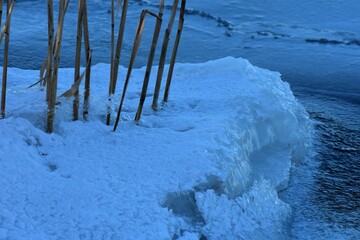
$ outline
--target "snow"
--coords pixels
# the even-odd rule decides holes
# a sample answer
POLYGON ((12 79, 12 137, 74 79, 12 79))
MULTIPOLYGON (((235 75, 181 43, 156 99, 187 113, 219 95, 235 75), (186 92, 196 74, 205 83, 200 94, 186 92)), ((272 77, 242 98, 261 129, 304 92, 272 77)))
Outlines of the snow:
MULTIPOLYGON (((291 215, 291 207, 277 196, 277 192, 286 188, 292 165, 304 158, 311 143, 312 128, 307 113, 294 97, 288 84, 280 79, 280 74, 255 67, 244 59, 229 57, 200 64, 176 64, 169 101, 157 113, 150 110, 152 88, 148 94, 140 123, 136 125, 133 121, 138 103, 145 68, 136 69, 133 73, 123 109, 122 119, 116 132, 104 124, 106 111, 109 65, 99 64, 92 67, 92 88, 89 121, 71 121, 72 101, 60 98, 56 114, 55 131, 52 135, 44 132, 46 109, 45 92, 35 88, 25 89, 33 82, 37 81, 38 71, 9 68, 7 107, 7 118, 0 121, 0 239, 201 239, 243 239, 286 238, 286 222, 291 215)), ((71 85, 74 69, 60 69, 59 93, 64 92, 71 85)), ((126 72, 126 68, 120 68, 119 89, 126 72)), ((117 93, 114 98, 113 117, 120 98, 117 93)), ((155 80, 156 67, 151 74, 155 80)))

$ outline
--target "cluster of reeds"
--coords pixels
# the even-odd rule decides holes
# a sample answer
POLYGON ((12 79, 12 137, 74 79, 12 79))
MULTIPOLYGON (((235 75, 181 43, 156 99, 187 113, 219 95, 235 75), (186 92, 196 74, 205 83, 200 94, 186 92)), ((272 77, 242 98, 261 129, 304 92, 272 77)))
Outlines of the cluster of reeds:
MULTIPOLYGON (((11 15, 13 11, 16 0, 7 0, 7 4, 6 19, 0 35, 0 44, 5 35, 5 39, 4 52, 3 69, 2 80, 1 103, 1 109, 0 118, 4 118, 5 116, 6 96, 7 78, 8 56, 9 45, 10 37, 10 27, 11 15)), ((0 25, 1 27, 1 23, 3 8, 3 0, 0 0, 0 25)))
MULTIPOLYGON (((70 0, 59 0, 59 7, 56 33, 54 36, 54 17, 53 0, 47 0, 48 20, 48 52, 47 57, 40 71, 40 80, 32 86, 38 83, 46 87, 46 100, 48 105, 47 114, 47 122, 46 131, 51 133, 53 129, 57 99, 58 72, 59 68, 63 29, 65 16, 70 0)), ((91 52, 89 38, 87 8, 87 0, 78 0, 78 10, 77 33, 75 61, 74 76, 74 82, 69 90, 60 95, 66 97, 74 97, 73 104, 73 120, 79 120, 79 87, 85 75, 85 85, 83 111, 83 119, 87 119, 89 105, 91 61, 91 52), (80 75, 80 60, 83 36, 84 38, 86 65, 86 70, 80 75)), ((157 44, 161 29, 163 19, 164 5, 164 0, 160 0, 158 14, 148 10, 142 10, 140 17, 134 41, 127 73, 114 127, 114 131, 116 130, 120 117, 122 107, 137 53, 140 46, 146 17, 149 16, 154 17, 156 21, 149 53, 139 104, 135 118, 139 122, 145 100, 157 44)), ((122 2, 122 12, 118 34, 116 48, 115 50, 114 23, 115 0, 111 0, 111 59, 109 91, 109 100, 107 117, 106 122, 109 126, 111 118, 111 99, 115 92, 118 75, 121 51, 125 28, 128 5, 129 0, 117 1, 119 7, 122 2)), ((174 0, 168 25, 165 31, 160 57, 152 107, 153 110, 157 111, 158 100, 169 41, 176 14, 178 7, 179 0, 174 0)), ((7 74, 8 52, 11 14, 16 0, 7 0, 7 15, 5 23, 0 36, 0 43, 5 35, 4 67, 3 71, 1 105, 1 118, 5 117, 6 82, 7 74)), ((178 47, 183 26, 185 8, 186 0, 181 0, 180 14, 177 32, 170 63, 163 101, 167 101, 178 47)), ((3 4, 3 0, 0 0, 0 26, 3 4)))
MULTIPOLYGON (((140 119, 147 92, 151 70, 157 43, 162 23, 162 19, 164 6, 164 1, 160 0, 158 15, 152 12, 147 10, 142 11, 137 29, 132 51, 129 65, 119 106, 116 119, 113 130, 114 131, 116 130, 120 117, 122 107, 125 97, 135 59, 141 42, 141 39, 145 21, 145 17, 148 15, 152 16, 156 18, 156 23, 151 46, 148 58, 147 66, 144 78, 140 100, 135 119, 138 123, 140 119)), ((170 18, 167 29, 165 31, 161 52, 153 100, 152 108, 155 112, 158 108, 158 101, 164 69, 169 41, 178 6, 179 0, 174 0, 173 3, 170 18)), ((169 92, 177 51, 181 36, 183 26, 185 10, 186 0, 182 0, 181 3, 179 20, 177 33, 170 62, 169 70, 165 90, 163 101, 166 102, 168 99, 169 92)), ((111 79, 115 81, 117 74, 117 69, 111 73, 111 79)), ((110 113, 108 113, 108 121, 108 125, 110 121, 110 113)), ((118 62, 114 62, 114 66, 118 66, 118 62)), ((113 92, 110 94, 114 94, 115 88, 112 88, 113 92)), ((124 12, 124 6, 123 8, 123 14, 127 15, 124 12)))
MULTIPOLYGON (((83 116, 85 120, 87 117, 89 104, 90 86, 91 49, 90 48, 87 13, 87 4, 86 0, 78 0, 78 19, 77 30, 76 53, 75 59, 74 82, 70 89, 60 96, 69 97, 74 96, 73 109, 73 119, 78 121, 79 115, 79 87, 86 74, 85 87, 83 116), (87 62, 85 71, 80 76, 80 61, 82 37, 82 32, 84 32, 84 40, 86 60, 87 62)), ((48 53, 47 60, 46 77, 45 77, 47 85, 46 99, 48 103, 47 128, 47 132, 52 132, 54 119, 57 93, 58 72, 63 29, 65 14, 70 0, 60 0, 58 18, 57 32, 54 40, 54 29, 53 8, 53 4, 52 0, 48 0, 48 53)))

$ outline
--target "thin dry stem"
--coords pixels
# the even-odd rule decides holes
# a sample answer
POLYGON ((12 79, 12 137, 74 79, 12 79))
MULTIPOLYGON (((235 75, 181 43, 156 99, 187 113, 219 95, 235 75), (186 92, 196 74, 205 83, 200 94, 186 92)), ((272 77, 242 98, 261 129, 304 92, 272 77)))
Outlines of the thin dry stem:
POLYGON ((123 103, 124 101, 127 88, 130 78, 132 70, 135 60, 141 41, 145 20, 146 14, 156 15, 146 10, 143 10, 140 16, 140 18, 137 29, 132 51, 129 65, 125 81, 121 99, 118 110, 117 115, 117 116, 113 130, 115 132, 119 121, 123 103))
POLYGON ((1 32, 0 39, 0 43, 1 43, 3 38, 7 31, 8 27, 7 25, 11 24, 10 23, 11 15, 13 11, 13 10, 16 0, 11 1, 11 4, 9 0, 8 0, 7 3, 7 11, 6 20, 1 32))
POLYGON ((84 96, 83 117, 86 121, 88 116, 89 108, 90 86, 90 82, 91 64, 91 53, 90 42, 88 26, 87 4, 87 0, 84 0, 83 10, 84 12, 83 19, 84 37, 85 51, 87 64, 86 71, 85 85, 84 96))
POLYGON ((160 1, 159 13, 157 18, 153 36, 153 38, 149 55, 148 60, 147 66, 144 78, 141 95, 140 98, 138 109, 135 117, 135 121, 138 122, 140 119, 142 111, 146 96, 150 77, 153 61, 157 44, 160 31, 162 22, 162 18, 164 5, 164 1, 160 1))
POLYGON ((60 53, 62 40, 62 36, 64 20, 66 11, 69 1, 61 0, 60 1, 59 8, 57 33, 55 40, 54 63, 54 67, 52 73, 52 78, 51 76, 52 81, 50 89, 48 104, 48 109, 47 128, 47 132, 51 133, 53 130, 53 124, 55 113, 55 107, 57 92, 58 71, 60 58, 60 53))
POLYGON ((110 120, 111 114, 110 116, 111 108, 111 99, 110 95, 113 94, 112 91, 113 72, 114 66, 114 40, 114 30, 115 24, 114 11, 115 13, 114 4, 114 0, 112 0, 111 5, 111 47, 110 66, 110 76, 109 93, 109 97, 108 112, 106 122, 107 125, 110 125, 110 120))
POLYGON ((8 55, 10 36, 10 20, 11 12, 13 8, 15 1, 15 0, 11 2, 11 6, 10 4, 10 0, 7 0, 7 19, 5 25, 5 38, 4 55, 3 70, 2 81, 2 85, 1 104, 1 113, 0 118, 5 118, 6 95, 7 79, 8 56, 8 55))
MULTIPOLYGON (((112 96, 115 92, 118 74, 119 65, 120 61, 120 57, 122 45, 123 38, 124 34, 126 18, 127 14, 128 2, 128 0, 124 0, 123 4, 122 13, 119 30, 116 49, 115 56, 113 60, 113 71, 109 74, 111 74, 111 80, 109 86, 109 107, 107 108, 110 108, 111 102, 110 104, 111 98, 111 94, 112 96)), ((110 123, 111 113, 112 112, 108 111, 107 116, 107 125, 111 124, 110 123)))
POLYGON ((174 67, 178 49, 179 44, 182 32, 184 22, 184 18, 185 10, 186 0, 182 0, 181 5, 179 20, 177 33, 173 50, 170 62, 170 64, 165 88, 163 101, 166 102, 168 101, 168 97, 171 83, 174 67))
POLYGON ((50 100, 49 99, 49 95, 51 91, 52 85, 52 65, 53 57, 54 45, 53 41, 54 37, 54 19, 53 6, 53 2, 52 0, 48 0, 48 47, 47 64, 46 75, 46 79, 44 82, 47 84, 46 89, 46 101, 50 100))
MULTIPOLYGON (((75 61, 74 78, 74 82, 75 82, 79 79, 80 73, 80 58, 81 52, 82 34, 83 14, 83 0, 78 0, 78 15, 77 30, 76 51, 75 61)), ((78 120, 79 116, 78 112, 79 106, 79 92, 77 89, 74 94, 73 109, 73 119, 74 121, 78 120)))
POLYGON ((154 93, 153 101, 152 105, 152 109, 155 111, 157 110, 159 93, 160 91, 162 78, 164 70, 164 67, 166 59, 166 55, 169 41, 174 21, 179 0, 174 0, 173 4, 170 18, 167 29, 166 29, 163 42, 160 58, 159 63, 158 71, 155 88, 154 93))
POLYGON ((64 92, 64 93, 59 96, 61 97, 65 97, 69 98, 74 96, 77 91, 78 93, 79 88, 84 77, 87 73, 89 71, 91 64, 90 66, 91 60, 91 54, 90 52, 89 61, 88 61, 85 69, 82 73, 76 80, 72 85, 71 88, 64 92))

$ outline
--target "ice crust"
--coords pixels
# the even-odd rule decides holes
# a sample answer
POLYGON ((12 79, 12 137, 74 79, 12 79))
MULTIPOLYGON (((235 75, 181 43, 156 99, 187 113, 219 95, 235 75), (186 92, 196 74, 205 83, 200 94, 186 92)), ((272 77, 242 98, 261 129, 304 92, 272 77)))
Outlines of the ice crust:
MULTIPOLYGON (((0 121, 0 239, 205 239, 286 239, 286 221, 292 215, 290 206, 278 198, 277 192, 287 187, 291 165, 303 159, 309 149, 312 129, 307 113, 294 97, 288 84, 280 79, 279 73, 255 67, 243 59, 230 57, 201 64, 176 64, 169 101, 157 112, 153 112, 150 107, 151 88, 138 126, 133 121, 138 103, 145 68, 135 70, 131 79, 118 132, 113 132, 104 122, 106 112, 107 84, 109 65, 101 64, 93 66, 91 101, 89 121, 71 121, 71 100, 61 99, 56 113, 55 134, 45 134, 44 127, 46 106, 44 102, 45 94, 36 88, 26 89, 39 76, 37 71, 9 69, 7 118, 0 121)), ((59 92, 65 91, 71 84, 74 69, 60 69, 59 92)), ((112 99, 114 114, 120 96, 116 94, 112 99)), ((124 79, 125 68, 120 68, 119 87, 124 79)), ((152 80, 157 72, 154 68, 152 80)))

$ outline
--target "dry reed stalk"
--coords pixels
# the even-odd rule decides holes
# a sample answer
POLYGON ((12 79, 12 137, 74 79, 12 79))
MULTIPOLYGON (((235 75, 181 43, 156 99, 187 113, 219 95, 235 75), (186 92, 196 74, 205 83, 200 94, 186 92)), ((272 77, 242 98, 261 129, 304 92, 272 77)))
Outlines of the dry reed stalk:
POLYGON ((61 97, 65 97, 69 98, 75 96, 75 95, 79 90, 80 85, 84 77, 86 76, 85 84, 84 105, 84 109, 89 107, 85 105, 88 105, 89 94, 90 88, 90 82, 91 62, 92 56, 90 46, 88 27, 87 10, 87 4, 86 0, 82 0, 83 2, 83 22, 82 26, 84 29, 84 34, 85 52, 87 63, 85 69, 80 76, 78 76, 77 80, 76 78, 70 89, 59 96, 61 97))
MULTIPOLYGON (((2 16, 3 8, 3 0, 0 0, 0 27, 1 25, 2 16)), ((0 118, 3 118, 2 114, 0 114, 0 118)))
POLYGON ((57 91, 58 72, 60 57, 60 53, 62 40, 62 36, 64 20, 67 7, 68 7, 69 1, 70 0, 64 1, 66 0, 60 0, 59 7, 58 21, 57 32, 55 39, 54 54, 54 65, 51 78, 51 84, 50 82, 48 83, 52 85, 49 88, 50 92, 49 93, 48 107, 47 126, 47 132, 49 133, 53 132, 53 124, 55 113, 55 107, 57 91))
POLYGON ((107 117, 106 122, 107 125, 110 125, 111 111, 111 96, 115 93, 116 85, 118 74, 118 69, 119 67, 121 50, 125 27, 126 17, 127 16, 128 0, 124 0, 123 2, 122 13, 119 30, 117 41, 115 56, 113 60, 113 69, 111 73, 110 72, 111 79, 109 85, 109 101, 107 117))
POLYGON ((110 65, 110 82, 112 79, 113 68, 114 62, 113 64, 114 58, 114 47, 115 41, 114 39, 115 21, 114 11, 115 12, 114 0, 111 0, 111 48, 110 65))
POLYGON ((53 57, 54 45, 53 41, 54 35, 54 23, 53 2, 52 0, 48 0, 47 6, 48 14, 48 54, 47 59, 46 80, 43 82, 47 83, 46 90, 46 101, 50 100, 49 99, 49 95, 51 91, 52 81, 51 76, 52 78, 52 65, 53 57))
POLYGON ((108 112, 107 116, 106 123, 108 126, 110 124, 110 120, 111 114, 110 116, 111 109, 111 105, 110 105, 112 90, 112 82, 113 76, 112 78, 113 73, 114 63, 114 31, 115 23, 114 10, 115 12, 114 0, 112 0, 111 5, 111 47, 110 66, 110 78, 109 93, 109 97, 108 112))
POLYGON ((86 73, 85 85, 84 96, 83 117, 86 121, 88 115, 89 109, 89 105, 90 87, 90 83, 91 63, 91 53, 90 42, 88 26, 87 4, 86 0, 84 0, 83 11, 84 11, 83 16, 84 39, 85 48, 86 60, 87 62, 86 73))
POLYGON ((60 97, 64 97, 69 98, 74 96, 75 94, 79 89, 79 87, 83 79, 90 69, 91 57, 91 53, 90 51, 89 60, 90 61, 88 61, 85 69, 76 81, 72 84, 71 88, 66 91, 62 94, 61 93, 60 97))
POLYGON ((118 110, 117 115, 117 116, 113 130, 114 131, 116 131, 117 126, 120 119, 120 116, 122 107, 130 78, 133 67, 135 60, 141 41, 145 20, 146 15, 149 14, 155 17, 159 17, 157 15, 147 10, 143 10, 140 16, 140 18, 137 29, 132 51, 129 65, 125 81, 121 99, 118 110))
MULTIPOLYGON (((79 79, 80 73, 80 58, 81 52, 82 34, 83 14, 83 0, 78 0, 78 15, 77 30, 76 51, 75 61, 74 74, 74 82, 75 82, 79 79)), ((79 92, 78 90, 74 93, 73 110, 73 119, 74 121, 78 120, 79 116, 78 112, 79 106, 79 92)))
POLYGON ((0 39, 0 43, 1 43, 3 38, 6 34, 6 32, 8 28, 7 26, 10 25, 10 21, 13 10, 16 0, 12 0, 10 4, 10 1, 8 0, 7 3, 7 9, 6 20, 1 32, 0 39))
POLYGON ((168 26, 165 32, 162 48, 159 62, 158 71, 156 82, 153 99, 152 108, 155 112, 157 110, 159 93, 161 85, 162 78, 164 70, 164 68, 166 57, 167 50, 171 32, 176 14, 176 12, 179 0, 174 0, 169 21, 168 26))
MULTIPOLYGON (((111 90, 112 83, 111 85, 112 79, 113 70, 114 64, 114 52, 115 36, 114 38, 115 32, 114 34, 115 26, 115 18, 114 13, 115 11, 114 0, 112 0, 111 3, 111 40, 111 44, 110 67, 110 81, 109 90, 109 94, 110 96, 112 89, 111 90)), ((110 123, 110 118, 108 118, 107 121, 107 125, 111 124, 110 123)), ((111 110, 110 107, 110 103, 108 107, 109 107, 108 112, 112 111, 111 110)), ((107 116, 110 117, 110 115, 107 116)))
POLYGON ((169 90, 170 88, 173 72, 179 44, 182 32, 184 22, 184 18, 185 10, 186 0, 182 0, 181 4, 179 20, 177 33, 171 58, 170 63, 167 79, 165 88, 163 101, 166 102, 168 101, 169 90))
POLYGON ((160 31, 162 22, 162 18, 164 5, 164 1, 162 0, 160 1, 158 17, 156 19, 156 23, 153 36, 151 47, 149 54, 146 71, 145 73, 140 100, 137 112, 135 117, 135 121, 138 122, 140 119, 147 92, 149 80, 151 72, 154 57, 157 44, 160 31))
POLYGON ((28 89, 40 83, 43 84, 41 83, 43 80, 45 86, 46 75, 42 77, 41 76, 43 74, 45 74, 41 72, 42 70, 41 68, 40 72, 40 74, 38 75, 40 75, 40 79, 36 82, 27 87, 27 89, 28 89))
POLYGON ((6 97, 7 77, 8 56, 8 55, 10 36, 10 20, 11 14, 15 1, 16 0, 13 0, 10 5, 10 0, 7 0, 7 17, 4 28, 5 37, 4 56, 3 68, 2 83, 1 105, 1 111, 0 118, 5 118, 5 113, 6 97))

